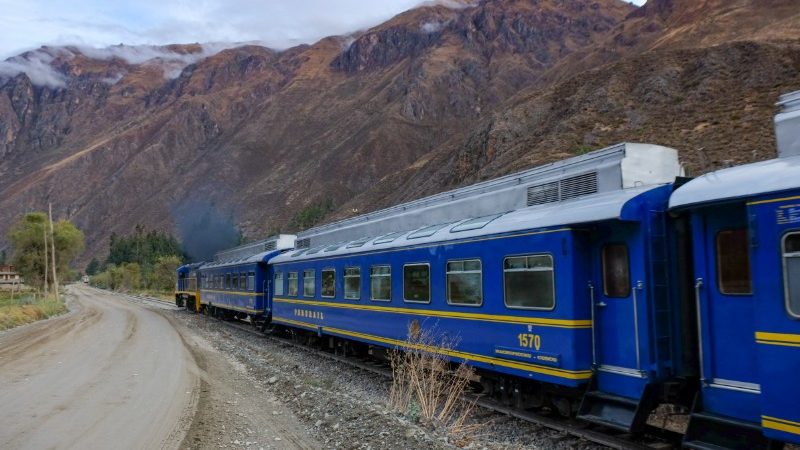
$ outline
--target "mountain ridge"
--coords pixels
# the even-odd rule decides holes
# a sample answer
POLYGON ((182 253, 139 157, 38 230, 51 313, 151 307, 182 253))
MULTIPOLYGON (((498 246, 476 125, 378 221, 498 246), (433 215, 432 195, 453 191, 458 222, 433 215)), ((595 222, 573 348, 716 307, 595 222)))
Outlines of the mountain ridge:
MULTIPOLYGON (((754 9, 755 1, 736 0, 736 21, 748 16, 753 34, 734 39, 710 29, 712 46, 667 38, 676 31, 716 16, 730 18, 729 7, 707 0, 701 17, 676 22, 676 11, 687 8, 685 1, 652 0, 642 9, 617 0, 518 0, 505 2, 486 0, 457 9, 436 5, 414 9, 354 35, 324 38, 317 43, 276 51, 253 45, 229 47, 198 59, 207 49, 199 44, 136 51, 120 47, 89 56, 72 47, 72 58, 50 54, 49 66, 65 74, 64 87, 36 86, 27 75, 0 78, 0 209, 0 230, 7 230, 16 213, 52 202, 59 216, 69 217, 87 232, 87 259, 103 254, 109 233, 126 234, 138 223, 163 230, 182 230, 181 217, 214 212, 233 219, 251 239, 284 228, 300 210, 322 204, 336 205, 328 219, 344 217, 545 162, 628 135, 673 142, 666 126, 652 120, 682 108, 701 108, 703 97, 727 111, 743 97, 725 99, 723 90, 747 88, 747 100, 759 114, 740 116, 764 120, 767 99, 750 99, 760 93, 765 96, 800 83, 797 61, 791 56, 798 46, 797 15, 785 15, 785 2, 772 0, 785 25, 766 34, 761 25, 774 14, 754 9), (604 82, 622 68, 633 80, 640 71, 659 72, 647 86, 628 93, 604 82), (732 60, 772 74, 752 87, 732 77, 732 60), (536 104, 558 105, 557 96, 584 100, 591 109, 537 109, 536 104), (640 42, 620 44, 618 35, 630 40, 630 30, 655 28, 660 41, 643 31, 640 42), (604 123, 604 112, 614 112, 615 124, 604 123), (643 102, 641 118, 635 108, 618 106, 643 102), (677 90, 685 89, 693 95, 677 100, 677 90), (124 50, 129 60, 107 56, 124 50), (552 120, 530 120, 538 115, 553 114, 552 120), (766 54, 748 62, 748 51, 766 54), (703 59, 716 62, 716 67, 702 65, 703 59)), ((691 111, 672 128, 689 131, 686 142, 704 142, 699 111, 691 111)), ((692 150, 676 145, 693 168, 700 167, 692 150)), ((746 125, 756 136, 766 136, 771 124, 746 125)), ((709 136, 724 136, 718 124, 709 136)), ((733 160, 744 160, 737 146, 733 160)), ((749 71, 748 79, 758 79, 758 71, 749 71)))

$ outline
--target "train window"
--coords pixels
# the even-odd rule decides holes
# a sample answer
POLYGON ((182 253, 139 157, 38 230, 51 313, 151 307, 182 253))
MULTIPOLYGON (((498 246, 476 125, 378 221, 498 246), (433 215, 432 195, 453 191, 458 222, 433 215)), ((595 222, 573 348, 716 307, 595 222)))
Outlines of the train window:
POLYGON ((303 296, 307 297, 311 297, 315 296, 315 269, 305 269, 303 272, 303 296))
POLYGON ((482 268, 480 259, 470 259, 472 260, 448 261, 446 268, 446 278, 447 300, 449 304, 457 305, 480 306, 482 303, 482 268))
POLYGON ((800 231, 784 235, 782 248, 783 254, 784 278, 785 287, 786 305, 789 314, 794 317, 800 318, 800 231))
POLYGON ((627 245, 623 244, 608 244, 603 247, 602 252, 603 286, 606 297, 619 298, 625 298, 629 296, 631 287, 630 276, 629 254, 627 245))
POLYGON ((331 268, 327 269, 323 269, 321 273, 321 297, 331 298, 335 297, 335 269, 331 268))
POLYGON ((225 289, 231 289, 232 284, 231 283, 231 276, 230 274, 226 274, 225 277, 225 289))
POLYGON ((752 294, 752 283, 748 243, 748 234, 746 229, 721 230, 716 237, 716 246, 718 287, 722 294, 735 295, 743 295, 752 294))
POLYGON ((242 272, 239 276, 239 286, 241 290, 245 290, 249 291, 250 290, 250 286, 248 286, 247 281, 247 274, 242 272))
POLYGON ((238 290, 239 288, 239 275, 235 273, 231 275, 231 289, 234 290, 238 290))
POLYGON ((288 288, 288 296, 298 296, 298 272, 287 272, 288 288))
POLYGON ((372 266, 370 269, 371 300, 384 301, 391 301, 391 267, 387 265, 382 265, 380 266, 372 266))
POLYGON ((430 303, 430 265, 426 264, 410 264, 404 265, 403 276, 403 293, 404 301, 409 302, 430 303))
POLYGON ((504 281, 505 305, 510 308, 531 309, 553 309, 555 305, 555 296, 553 259, 551 255, 530 255, 526 256, 508 257, 504 259, 504 281))
POLYGON ((344 298, 347 299, 356 300, 360 299, 361 284, 360 283, 360 267, 349 267, 345 268, 344 281, 344 298))
POLYGON ((248 275, 248 279, 247 286, 248 291, 255 291, 255 273, 251 271, 248 275))
POLYGON ((284 295, 284 293, 283 272, 276 272, 274 275, 274 294, 277 295, 284 295))

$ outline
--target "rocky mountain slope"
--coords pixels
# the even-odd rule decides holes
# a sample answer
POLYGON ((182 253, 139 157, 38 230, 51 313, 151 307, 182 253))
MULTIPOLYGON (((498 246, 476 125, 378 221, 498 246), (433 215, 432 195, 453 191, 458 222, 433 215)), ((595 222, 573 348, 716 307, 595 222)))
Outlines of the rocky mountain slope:
POLYGON ((297 213, 317 204, 334 205, 329 219, 372 209, 624 140, 649 141, 678 147, 694 173, 726 164, 770 157, 773 153, 770 118, 776 93, 800 87, 800 14, 790 7, 794 1, 718 0, 652 0, 639 9, 619 0, 485 0, 459 8, 431 5, 409 11, 369 30, 277 52, 255 45, 220 49, 202 45, 157 47, 41 48, 0 64, 0 232, 20 213, 52 202, 59 215, 68 216, 87 232, 89 255, 103 253, 110 232, 125 234, 138 223, 191 235, 197 216, 211 213, 230 218, 251 238, 285 227, 297 213))

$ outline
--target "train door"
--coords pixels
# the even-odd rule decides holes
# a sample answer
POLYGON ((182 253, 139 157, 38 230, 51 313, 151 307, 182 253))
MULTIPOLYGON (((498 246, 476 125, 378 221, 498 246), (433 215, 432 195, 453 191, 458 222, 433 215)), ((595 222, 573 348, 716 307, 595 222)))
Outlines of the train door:
POLYGON ((755 325, 754 289, 749 251, 751 244, 745 207, 743 203, 699 209, 693 216, 695 284, 698 313, 702 400, 702 410, 750 422, 756 422, 760 389, 758 382, 758 362, 754 339, 755 325))
POLYGON ((755 290, 757 294, 757 324, 755 336, 759 362, 758 366, 762 391, 761 400, 761 423, 765 437, 784 442, 800 443, 800 384, 797 380, 800 372, 800 197, 752 203, 749 210, 757 245, 753 251, 755 290))
POLYGON ((594 308, 595 334, 594 365, 598 371, 638 378, 642 378, 640 347, 637 337, 638 333, 637 304, 639 299, 633 300, 637 294, 634 280, 636 275, 631 264, 632 248, 624 235, 618 234, 603 241, 596 249, 594 258, 596 262, 594 281, 594 308))

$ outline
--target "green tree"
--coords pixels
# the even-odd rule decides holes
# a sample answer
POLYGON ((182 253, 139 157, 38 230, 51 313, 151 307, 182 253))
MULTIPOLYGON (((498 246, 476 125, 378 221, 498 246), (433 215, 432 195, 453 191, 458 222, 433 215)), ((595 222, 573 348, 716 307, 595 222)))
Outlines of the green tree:
POLYGON ((180 258, 174 255, 169 256, 163 256, 158 258, 154 267, 148 284, 151 289, 162 291, 167 291, 173 288, 175 281, 177 268, 181 266, 182 263, 180 258))
MULTIPOLYGON (((12 260, 18 271, 28 284, 35 286, 41 286, 43 282, 44 260, 46 254, 43 240, 45 232, 49 237, 49 224, 47 214, 40 212, 26 213, 10 229, 8 237, 13 249, 12 260)), ((70 222, 66 220, 61 220, 53 224, 53 239, 55 243, 56 263, 57 272, 59 279, 69 279, 69 263, 84 250, 84 234, 70 222)))
POLYGON ((98 273, 100 267, 100 263, 99 262, 96 258, 92 258, 92 259, 87 266, 85 270, 85 273, 90 276, 92 276, 98 273))

